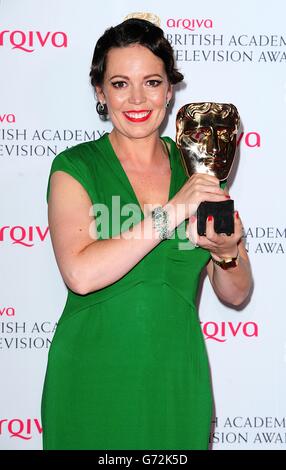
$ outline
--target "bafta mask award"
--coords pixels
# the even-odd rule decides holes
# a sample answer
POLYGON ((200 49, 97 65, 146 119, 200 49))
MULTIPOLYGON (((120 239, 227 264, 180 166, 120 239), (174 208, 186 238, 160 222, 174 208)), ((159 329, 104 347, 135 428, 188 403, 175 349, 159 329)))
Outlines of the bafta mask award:
MULTIPOLYGON (((186 104, 178 111, 176 121, 176 144, 180 151, 182 159, 187 174, 190 178, 194 173, 202 173, 212 175, 216 177, 222 182, 226 180, 230 172, 233 162, 236 150, 236 137, 239 125, 239 115, 235 106, 231 104, 225 104, 206 102, 186 104)), ((234 231, 234 222, 233 218, 234 206, 234 201, 230 199, 222 202, 211 202, 205 201, 200 204, 197 211, 198 235, 205 235, 206 227, 206 220, 209 215, 214 216, 214 228, 217 233, 224 233, 230 236, 234 231)))

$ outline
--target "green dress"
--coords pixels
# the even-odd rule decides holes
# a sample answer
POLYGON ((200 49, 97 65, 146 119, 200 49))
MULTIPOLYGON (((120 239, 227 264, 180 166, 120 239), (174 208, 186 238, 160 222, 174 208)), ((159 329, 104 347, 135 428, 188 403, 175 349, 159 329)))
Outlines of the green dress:
MULTIPOLYGON (((186 221, 177 228, 174 237, 159 244, 132 269, 118 281, 97 291, 81 296, 68 289, 68 297, 50 348, 42 402, 43 439, 44 449, 155 450, 182 450, 207 449, 212 411, 211 387, 207 355, 196 307, 196 297, 200 274, 209 259, 209 252, 200 248, 193 248, 185 234, 186 221)), ((67 172, 80 182, 87 192, 93 204, 105 204, 111 213, 112 205, 119 200, 121 209, 125 204, 138 205, 137 198, 125 172, 111 145, 108 134, 97 140, 80 144, 59 154, 53 162, 50 174, 58 170, 67 172)), ((173 197, 187 179, 175 143, 167 136, 162 140, 170 146, 169 154, 171 173, 169 199, 173 197)), ((96 212, 100 237, 106 237, 100 226, 100 212, 96 212)), ((122 209, 121 223, 127 223, 129 215, 122 209)), ((140 209, 137 215, 137 223, 144 215, 140 209)), ((108 231, 113 234, 112 227, 110 222, 108 231)))

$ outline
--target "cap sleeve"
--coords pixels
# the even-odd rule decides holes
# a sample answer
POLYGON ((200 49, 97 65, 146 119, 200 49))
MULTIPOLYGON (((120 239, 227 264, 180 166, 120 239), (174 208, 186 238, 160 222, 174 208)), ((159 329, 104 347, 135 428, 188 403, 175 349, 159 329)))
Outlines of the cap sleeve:
POLYGON ((56 156, 53 161, 51 167, 48 179, 46 198, 47 202, 49 197, 50 191, 50 180, 53 173, 57 171, 62 171, 67 173, 78 181, 83 187, 87 192, 92 201, 92 196, 90 190, 90 184, 89 179, 90 179, 88 166, 81 156, 79 149, 73 148, 75 149, 68 149, 61 153, 56 156))

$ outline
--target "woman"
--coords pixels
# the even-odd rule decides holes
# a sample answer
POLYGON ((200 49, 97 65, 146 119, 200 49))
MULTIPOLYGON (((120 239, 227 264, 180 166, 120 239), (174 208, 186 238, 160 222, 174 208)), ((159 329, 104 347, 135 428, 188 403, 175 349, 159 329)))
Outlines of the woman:
POLYGON ((57 156, 52 165, 48 190, 50 232, 59 269, 68 288, 67 302, 50 349, 42 404, 44 449, 207 449, 212 409, 211 389, 207 357, 195 305, 199 275, 205 266, 214 289, 222 300, 237 305, 247 297, 251 283, 249 262, 241 240, 241 221, 236 213, 234 235, 225 237, 214 233, 212 220, 208 220, 206 237, 197 237, 197 249, 181 249, 190 241, 186 237, 186 221, 190 220, 191 232, 194 233, 196 210, 201 201, 222 201, 229 197, 214 176, 195 175, 187 179, 174 142, 169 138, 159 138, 159 129, 172 96, 173 85, 184 78, 174 67, 173 52, 161 29, 145 20, 131 19, 105 32, 96 45, 90 75, 98 100, 97 110, 104 115, 108 113, 114 127, 112 132, 95 141, 78 145, 57 156), (211 260, 237 256, 239 250, 240 258, 236 266, 225 271, 211 260), (130 210, 133 214, 130 224, 130 210))

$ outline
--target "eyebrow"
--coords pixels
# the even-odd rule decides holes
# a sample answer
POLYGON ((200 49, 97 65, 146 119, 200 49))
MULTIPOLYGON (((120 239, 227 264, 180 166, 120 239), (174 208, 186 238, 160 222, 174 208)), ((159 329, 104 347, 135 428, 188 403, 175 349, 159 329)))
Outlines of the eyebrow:
MULTIPOLYGON (((116 74, 118 75, 115 75, 109 78, 109 80, 112 80, 116 78, 122 78, 128 80, 129 80, 129 77, 124 75, 116 74)), ((147 79, 153 77, 160 77, 162 80, 163 78, 164 77, 159 74, 155 73, 154 74, 150 74, 143 77, 145 79, 147 79)))

